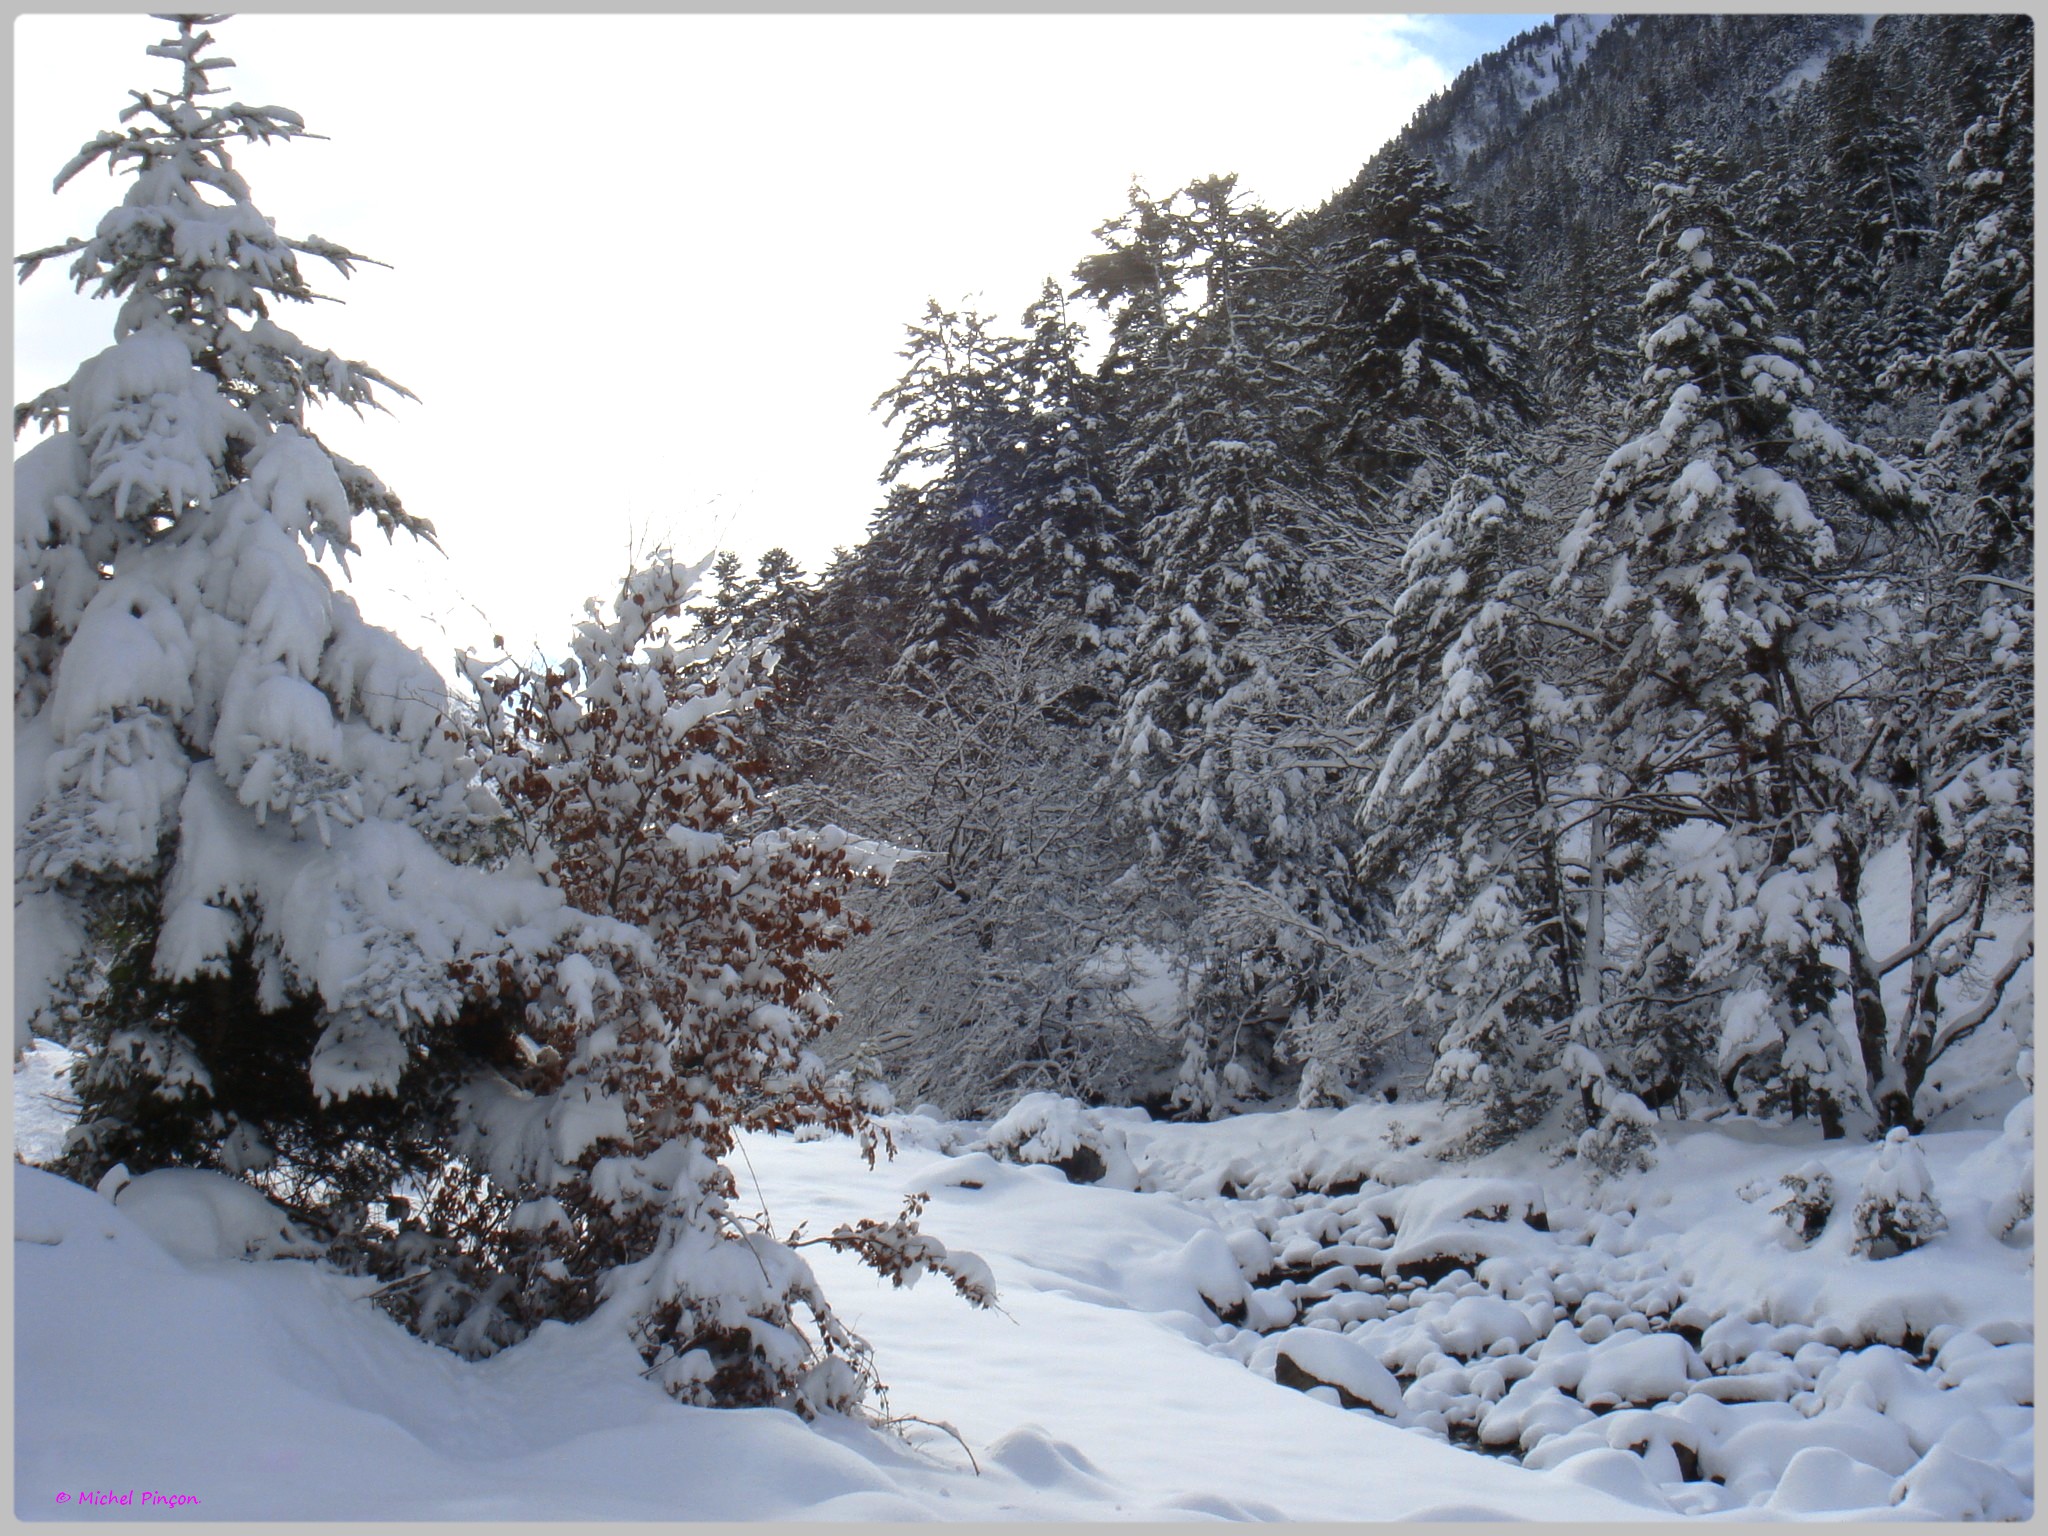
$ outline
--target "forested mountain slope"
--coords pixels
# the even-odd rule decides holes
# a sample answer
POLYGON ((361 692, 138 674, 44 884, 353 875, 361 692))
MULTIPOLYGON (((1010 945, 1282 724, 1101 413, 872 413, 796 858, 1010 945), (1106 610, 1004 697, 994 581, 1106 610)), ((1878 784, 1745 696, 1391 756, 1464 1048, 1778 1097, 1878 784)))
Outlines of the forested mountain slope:
POLYGON ((918 852, 874 905, 877 932, 834 962, 844 1059, 950 1111, 995 1110, 1034 1087, 1184 1114, 1424 1087, 1492 1102, 1505 1129, 1562 1104, 1617 1157, 1650 1117, 1735 1105, 1820 1126, 1918 1124, 1968 1077, 2011 1062, 2031 981, 2020 914, 2031 873, 2031 21, 2019 16, 1564 17, 1474 64, 1322 209, 1280 221, 1221 175, 1172 192, 1141 188, 1015 326, 934 304, 909 331, 904 379, 877 405, 902 432, 871 535, 808 588, 728 569, 720 617, 785 637, 775 744, 791 815, 830 816, 918 852), (1902 843, 1913 875, 1904 933, 1879 943, 1865 910, 1869 862, 1902 843))

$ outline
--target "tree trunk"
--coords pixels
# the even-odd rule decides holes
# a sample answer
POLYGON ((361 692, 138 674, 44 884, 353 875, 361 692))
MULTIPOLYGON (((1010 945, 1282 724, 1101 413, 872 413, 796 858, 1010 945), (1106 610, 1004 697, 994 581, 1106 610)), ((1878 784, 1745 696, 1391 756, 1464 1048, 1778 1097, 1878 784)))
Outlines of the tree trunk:
POLYGON ((1881 980, 1868 948, 1859 902, 1862 879, 1862 849, 1846 836, 1836 845, 1834 859, 1837 876, 1837 898, 1830 906, 1849 960, 1851 1009, 1867 1090, 1885 1128, 1900 1123, 1885 1106, 1888 1099, 1897 1097, 1898 1085, 1890 1054, 1889 1023, 1881 997, 1881 980))

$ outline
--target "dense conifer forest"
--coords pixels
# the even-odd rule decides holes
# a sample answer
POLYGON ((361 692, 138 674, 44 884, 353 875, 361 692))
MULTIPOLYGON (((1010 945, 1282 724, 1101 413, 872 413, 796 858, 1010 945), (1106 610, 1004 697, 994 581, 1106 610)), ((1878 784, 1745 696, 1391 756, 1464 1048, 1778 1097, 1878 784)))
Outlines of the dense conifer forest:
POLYGON ((2025 17, 1564 17, 1474 64, 1325 206, 1284 220, 1247 200, 1229 174, 1131 197, 1017 321, 933 305, 908 328, 903 378, 878 405, 901 434, 870 535, 809 587, 728 565, 714 617, 785 632, 772 749, 787 800, 921 852, 871 905, 877 932, 833 964, 842 1056, 951 1111, 994 1112, 1031 1087, 1180 1115, 1426 1089, 1486 1101, 1504 1134, 1565 1098, 1612 1156, 1642 1117, 1742 1109, 1843 1125, 1913 1126, 1967 1087, 1943 1059, 1997 1014, 2022 953, 1987 940, 1983 914, 2031 889, 2031 25, 2025 17), (1898 841, 1911 844, 1911 956, 1871 954, 1857 913, 1868 862, 1898 841), (1909 1001, 1887 1012, 1876 984, 1909 964, 1909 1001))

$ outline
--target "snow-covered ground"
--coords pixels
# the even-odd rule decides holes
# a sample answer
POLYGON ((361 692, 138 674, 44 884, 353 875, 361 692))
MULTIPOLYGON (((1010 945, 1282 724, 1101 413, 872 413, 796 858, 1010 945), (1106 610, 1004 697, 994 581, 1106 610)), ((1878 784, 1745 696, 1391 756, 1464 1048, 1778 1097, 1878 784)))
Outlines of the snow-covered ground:
MULTIPOLYGON (((2032 1512, 2032 1225, 1994 1236, 2032 1159, 2029 1098, 1920 1138, 1949 1229, 1926 1248, 1881 1261, 1851 1254, 1852 1205, 1880 1148, 1741 1127, 1674 1130, 1651 1172, 1595 1186, 1526 1145, 1457 1169, 1427 1156, 1435 1118, 1412 1104, 1262 1115, 1194 1127, 1040 1101, 1007 1128, 894 1117, 901 1155, 870 1172, 846 1142, 752 1137, 737 1172, 780 1230, 893 1211, 907 1191, 930 1191, 927 1230, 986 1259, 1002 1291, 1000 1312, 973 1311, 938 1280, 898 1292, 849 1259, 809 1249, 833 1303, 874 1346, 901 1434, 759 1411, 682 1409, 645 1380, 622 1338, 555 1325, 489 1361, 470 1364, 413 1340, 362 1298, 367 1286, 290 1257, 243 1263, 225 1253, 290 1250, 289 1236, 193 1175, 151 1175, 118 1203, 29 1166, 16 1170, 17 1514, 77 1517, 84 1490, 189 1495, 198 1503, 155 1511, 213 1518, 1339 1519, 2010 1518, 2032 1512), (1838 1191, 1833 1216, 1802 1248, 1779 1214, 1782 1175, 1817 1160, 1838 1191), (1056 1167, 997 1159, 977 1143, 1020 1157, 1067 1158, 1085 1142, 1106 1176, 1078 1186, 1056 1167)), ((55 1048, 37 1049, 16 1073, 17 1147, 47 1157, 63 1127, 55 1048)))

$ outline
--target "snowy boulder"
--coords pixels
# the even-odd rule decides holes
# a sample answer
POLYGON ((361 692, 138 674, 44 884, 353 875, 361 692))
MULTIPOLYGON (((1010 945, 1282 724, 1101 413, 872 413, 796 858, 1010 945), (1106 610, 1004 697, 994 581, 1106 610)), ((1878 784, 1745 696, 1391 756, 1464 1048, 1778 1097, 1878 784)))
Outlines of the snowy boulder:
POLYGON ((1555 1385, 1529 1375, 1511 1385, 1505 1396, 1486 1410, 1478 1423, 1478 1438, 1483 1445, 1494 1447, 1517 1445, 1526 1452, 1544 1442, 1566 1434, 1593 1420, 1595 1415, 1555 1385))
POLYGON ((1547 1231, 1545 1198, 1541 1186, 1529 1181, 1482 1177, 1437 1177, 1387 1193, 1373 1200, 1369 1208, 1377 1215, 1389 1219, 1405 1236, 1418 1236, 1455 1222, 1520 1223, 1547 1231))
POLYGON ((2031 1500, 2010 1473, 1995 1465, 1938 1446, 1898 1481, 1890 1500, 1902 1516, 1924 1520, 2026 1520, 2032 1513, 2031 1500))
POLYGON ((1500 1341, 1507 1340, 1518 1353, 1536 1342, 1538 1331, 1525 1310, 1495 1296, 1465 1296, 1454 1301, 1438 1315, 1421 1318, 1438 1347, 1448 1354, 1467 1359, 1497 1351, 1500 1341))
POLYGON ((1177 1249, 1132 1264, 1127 1273, 1133 1297, 1142 1295, 1162 1311, 1178 1311, 1231 1323, 1249 1323, 1254 1296, 1224 1234, 1212 1227, 1198 1231, 1177 1249))
POLYGON ((977 1191, 999 1185, 1021 1176, 1012 1168, 1007 1168, 984 1152, 969 1152, 948 1158, 932 1178, 932 1188, 954 1188, 977 1191))
POLYGON ((1605 1436, 1607 1446, 1639 1456, 1655 1482, 1662 1484, 1699 1481, 1698 1452, 1710 1437, 1703 1425, 1661 1407, 1654 1409, 1623 1409, 1598 1418, 1588 1433, 1605 1436))
POLYGON ((1606 1447, 1586 1449, 1560 1464, 1558 1469, 1561 1475, 1577 1483, 1609 1494, 1619 1499, 1659 1512, 1671 1512, 1673 1507, 1652 1478, 1642 1459, 1628 1452, 1606 1447))
POLYGON ((1226 1235, 1231 1251, 1243 1274, 1256 1277, 1269 1273, 1279 1261, 1271 1237, 1250 1226, 1231 1229, 1226 1235))
POLYGON ((1782 1478, 1764 1508, 1773 1515, 1816 1514, 1887 1507, 1896 1478, 1829 1445, 1810 1445, 1797 1452, 1787 1464, 1782 1478))
POLYGON ((1850 1403, 1810 1418, 1783 1404, 1742 1405, 1732 1411, 1745 1414, 1748 1420, 1714 1443, 1702 1446, 1700 1465, 1708 1475, 1723 1478, 1732 1498, 1748 1501, 1773 1495, 1796 1456, 1808 1447, 1824 1447, 1895 1478, 1906 1472, 1918 1459, 1905 1429, 1892 1419, 1862 1404, 1850 1403))
POLYGON ((1123 1131, 1102 1114, 1074 1100, 1043 1092, 1026 1095, 990 1127, 978 1146, 1000 1160, 1057 1166, 1072 1183, 1098 1183, 1126 1190, 1136 1187, 1136 1170, 1126 1150, 1123 1131))
POLYGON ((189 1264, 239 1260, 316 1257, 321 1250, 294 1227, 284 1213, 249 1185, 214 1171, 167 1167, 133 1178, 119 1164, 101 1181, 101 1192, 171 1255, 189 1264))
POLYGON ((1460 1269, 1474 1273, 1488 1259, 1532 1260, 1537 1249, 1526 1230, 1492 1223, 1462 1222, 1415 1237, 1402 1233, 1381 1262, 1381 1274, 1388 1280, 1406 1276, 1434 1284, 1460 1269))
POLYGON ((1963 1354, 1950 1354, 1940 1367, 1943 1379, 1954 1386, 1970 1402, 1988 1407, 2031 1406, 2034 1398, 2034 1352, 2031 1343, 2012 1343, 1963 1354))
POLYGON ((1491 1257, 1520 1261, 1534 1256, 1540 1246, 1536 1235, 1549 1230, 1542 1191, 1534 1183, 1488 1178, 1432 1178, 1371 1199, 1363 1208, 1393 1228, 1396 1236, 1380 1264, 1386 1279, 1402 1275, 1434 1283, 1460 1267, 1472 1272, 1491 1257))
POLYGON ((1645 1404, 1685 1397, 1691 1382, 1709 1374, 1699 1356, 1682 1337, 1667 1333, 1630 1338, 1620 1335, 1594 1347, 1579 1380, 1577 1396, 1589 1409, 1622 1404, 1645 1404))
POLYGON ((1699 1349, 1704 1362, 1712 1370, 1718 1371, 1732 1368, 1767 1347, 1776 1330, 1768 1322, 1731 1313, 1709 1322, 1700 1335, 1699 1349))
POLYGON ((1363 1343, 1343 1333, 1299 1326, 1265 1340, 1249 1361, 1252 1369, 1280 1383, 1305 1391, 1319 1385, 1334 1388, 1345 1406, 1366 1406, 1389 1418, 1399 1418, 1403 1409, 1403 1393, 1397 1380, 1363 1343))

